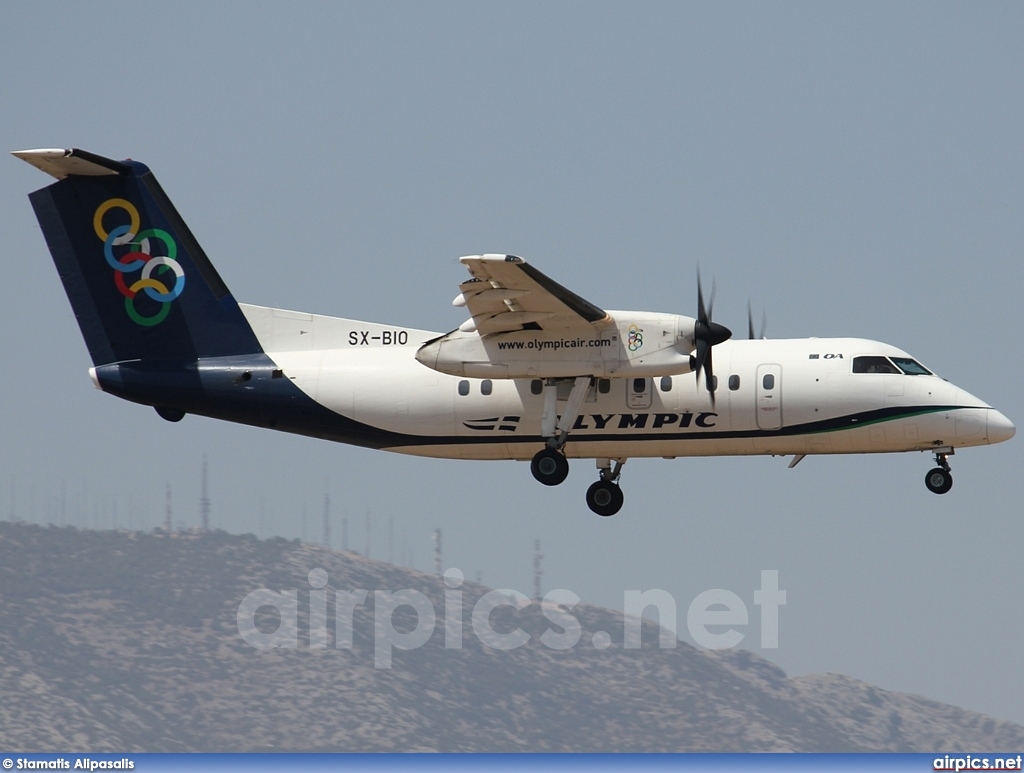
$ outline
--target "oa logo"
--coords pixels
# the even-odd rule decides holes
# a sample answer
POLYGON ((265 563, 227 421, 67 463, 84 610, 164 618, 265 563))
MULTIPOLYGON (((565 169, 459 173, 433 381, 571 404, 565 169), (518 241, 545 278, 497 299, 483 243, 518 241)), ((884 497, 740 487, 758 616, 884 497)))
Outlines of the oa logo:
POLYGON ((104 244, 104 257, 114 272, 114 284, 125 298, 125 309, 129 318, 138 325, 152 327, 162 322, 169 314, 171 302, 180 297, 185 285, 185 273, 176 259, 177 244, 165 230, 152 228, 140 232, 141 223, 138 209, 130 202, 119 197, 105 200, 96 210, 93 221, 95 233, 104 244), (135 298, 141 292, 160 305, 159 310, 151 316, 142 316, 135 307, 135 298), (116 226, 107 233, 103 223, 105 215, 112 210, 120 210, 127 215, 130 223, 116 226), (141 276, 129 284, 126 280, 126 275, 141 271, 141 276), (161 242, 163 255, 153 255, 154 242, 161 242), (115 255, 115 248, 126 247, 128 251, 118 250, 121 255, 115 255), (169 287, 165 282, 173 276, 173 286, 169 287))

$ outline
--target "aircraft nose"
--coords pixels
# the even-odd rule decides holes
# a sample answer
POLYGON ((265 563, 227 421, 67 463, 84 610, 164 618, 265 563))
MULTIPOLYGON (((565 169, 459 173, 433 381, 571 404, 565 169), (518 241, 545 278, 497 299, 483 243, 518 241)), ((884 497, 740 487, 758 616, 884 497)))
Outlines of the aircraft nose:
POLYGON ((1010 420, 998 411, 993 409, 988 412, 987 427, 987 432, 988 442, 991 444, 1007 441, 1015 435, 1015 427, 1010 420))

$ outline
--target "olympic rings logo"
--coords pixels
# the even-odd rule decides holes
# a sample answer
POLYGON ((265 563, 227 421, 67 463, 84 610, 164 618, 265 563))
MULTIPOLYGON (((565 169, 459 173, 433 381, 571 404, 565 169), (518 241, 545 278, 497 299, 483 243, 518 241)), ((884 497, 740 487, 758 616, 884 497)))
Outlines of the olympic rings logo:
POLYGON ((633 323, 628 329, 627 342, 628 349, 631 351, 636 351, 643 346, 643 330, 633 323))
POLYGON ((93 224, 95 233, 104 244, 104 255, 108 264, 114 271, 114 284, 125 299, 125 310, 131 320, 140 326, 151 327, 162 322, 169 314, 171 302, 180 297, 185 285, 184 271, 176 260, 177 246, 170 234, 161 229, 151 228, 140 232, 141 222, 137 208, 125 198, 111 198, 102 203, 94 213, 93 224), (135 309, 135 298, 141 292, 161 305, 156 314, 146 317, 135 309), (121 210, 128 215, 129 223, 116 226, 108 232, 104 226, 104 217, 112 210, 121 210), (129 285, 124 275, 140 270, 141 277, 129 285), (153 255, 152 251, 157 241, 162 242, 164 255, 153 255), (128 245, 129 251, 119 257, 115 256, 114 248, 128 245), (165 281, 169 270, 174 277, 173 287, 168 287, 165 281))

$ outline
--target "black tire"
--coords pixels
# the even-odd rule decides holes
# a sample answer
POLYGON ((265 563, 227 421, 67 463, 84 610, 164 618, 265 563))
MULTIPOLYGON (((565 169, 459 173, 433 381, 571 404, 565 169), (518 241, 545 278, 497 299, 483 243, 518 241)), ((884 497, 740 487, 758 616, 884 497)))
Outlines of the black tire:
POLYGON ((945 494, 952 488, 953 482, 952 476, 950 472, 942 468, 937 467, 929 471, 926 476, 925 481, 927 488, 932 492, 936 494, 945 494))
POLYGON ((624 496, 619 486, 609 481, 599 480, 590 486, 586 494, 586 501, 589 508, 598 515, 605 517, 615 515, 621 508, 624 501, 624 496))
POLYGON ((569 463, 563 454, 551 448, 544 448, 535 455, 531 462, 531 471, 536 480, 545 485, 554 486, 561 484, 566 478, 569 472, 569 463))

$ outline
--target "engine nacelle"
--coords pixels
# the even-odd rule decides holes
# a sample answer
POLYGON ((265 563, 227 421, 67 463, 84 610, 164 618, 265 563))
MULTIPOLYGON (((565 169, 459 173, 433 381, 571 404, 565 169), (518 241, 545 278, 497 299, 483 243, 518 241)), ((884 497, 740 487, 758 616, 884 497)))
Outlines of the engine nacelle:
POLYGON ((457 329, 423 345, 416 354, 417 360, 428 367, 450 375, 473 378, 570 378, 582 375, 610 378, 617 377, 677 375, 691 372, 690 354, 694 347, 694 319, 680 315, 611 311, 605 323, 582 328, 579 333, 525 329, 482 336, 474 330, 457 329))

